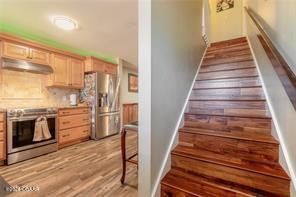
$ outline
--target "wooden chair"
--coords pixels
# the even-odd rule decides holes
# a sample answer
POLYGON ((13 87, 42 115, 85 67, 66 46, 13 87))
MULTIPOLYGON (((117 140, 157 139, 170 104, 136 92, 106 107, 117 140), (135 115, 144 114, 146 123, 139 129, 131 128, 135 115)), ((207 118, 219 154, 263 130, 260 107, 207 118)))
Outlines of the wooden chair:
POLYGON ((132 122, 128 124, 124 125, 121 134, 121 142, 122 160, 122 164, 123 168, 122 172, 121 183, 124 184, 126 172, 126 163, 128 162, 134 164, 138 166, 138 161, 134 159, 138 154, 139 153, 136 153, 127 158, 126 157, 126 136, 127 132, 138 132, 138 121, 134 122, 132 122))

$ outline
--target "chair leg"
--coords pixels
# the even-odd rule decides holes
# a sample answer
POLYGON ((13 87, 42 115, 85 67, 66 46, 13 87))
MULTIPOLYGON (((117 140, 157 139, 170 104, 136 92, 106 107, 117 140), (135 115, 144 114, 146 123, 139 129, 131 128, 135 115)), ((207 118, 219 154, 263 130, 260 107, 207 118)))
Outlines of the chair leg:
POLYGON ((123 129, 121 135, 121 144, 122 160, 122 168, 123 166, 122 172, 121 183, 124 184, 126 171, 126 148, 125 144, 126 140, 125 141, 126 135, 126 131, 127 130, 123 129))

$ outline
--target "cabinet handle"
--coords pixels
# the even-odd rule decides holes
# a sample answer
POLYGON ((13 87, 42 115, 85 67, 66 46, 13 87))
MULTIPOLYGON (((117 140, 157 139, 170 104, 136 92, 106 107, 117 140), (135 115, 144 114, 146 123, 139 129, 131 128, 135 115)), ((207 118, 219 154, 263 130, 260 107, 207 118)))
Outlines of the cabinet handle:
POLYGON ((84 130, 83 133, 89 132, 88 131, 88 130, 84 130))
POLYGON ((67 135, 62 135, 62 137, 67 137, 71 135, 69 134, 65 134, 67 135))
POLYGON ((83 121, 88 121, 88 119, 83 119, 83 121))
POLYGON ((69 114, 70 112, 65 111, 63 112, 61 113, 63 114, 69 114))
POLYGON ((67 121, 63 122, 63 124, 69 124, 70 122, 71 121, 67 121))

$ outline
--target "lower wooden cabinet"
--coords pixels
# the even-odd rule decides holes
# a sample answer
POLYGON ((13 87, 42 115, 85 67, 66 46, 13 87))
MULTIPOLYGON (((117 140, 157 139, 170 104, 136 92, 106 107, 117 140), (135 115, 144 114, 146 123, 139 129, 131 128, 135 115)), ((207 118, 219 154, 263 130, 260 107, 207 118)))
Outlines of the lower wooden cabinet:
POLYGON ((5 113, 0 113, 0 161, 3 162, 6 158, 6 118, 5 113))
POLYGON ((89 108, 84 107, 86 108, 74 108, 60 109, 58 114, 58 143, 60 148, 63 147, 75 144, 85 140, 89 139, 90 135, 91 127, 91 119, 89 111, 89 108))
POLYGON ((123 124, 126 124, 131 122, 138 121, 138 103, 125 103, 127 104, 123 104, 123 124))

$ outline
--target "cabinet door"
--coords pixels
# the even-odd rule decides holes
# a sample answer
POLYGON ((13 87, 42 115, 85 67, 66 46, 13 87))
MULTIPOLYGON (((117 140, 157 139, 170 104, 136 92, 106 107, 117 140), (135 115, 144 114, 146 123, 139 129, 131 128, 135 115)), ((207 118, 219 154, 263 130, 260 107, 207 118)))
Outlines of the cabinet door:
POLYGON ((57 86, 68 86, 68 74, 69 76, 68 67, 68 59, 67 57, 62 55, 52 54, 52 65, 54 72, 52 75, 52 85, 57 86))
POLYGON ((16 44, 5 42, 3 42, 3 56, 11 58, 22 59, 27 59, 29 56, 29 48, 27 47, 16 44))
POLYGON ((93 63, 93 71, 103 73, 105 72, 105 63, 101 61, 94 60, 93 63))
POLYGON ((123 124, 127 124, 129 122, 128 117, 129 119, 129 105, 123 105, 123 124))
POLYGON ((138 104, 134 104, 133 107, 133 121, 138 121, 138 104))
POLYGON ((31 47, 30 52, 30 56, 29 56, 32 62, 35 62, 41 64, 49 65, 50 63, 50 56, 49 52, 43 51, 44 50, 32 49, 31 47))
POLYGON ((71 59, 70 62, 70 68, 71 80, 70 84, 72 87, 80 89, 83 88, 84 84, 84 62, 79 60, 73 59, 71 59))
POLYGON ((105 73, 115 75, 117 74, 117 65, 111 64, 112 63, 108 64, 110 63, 105 63, 105 73))

